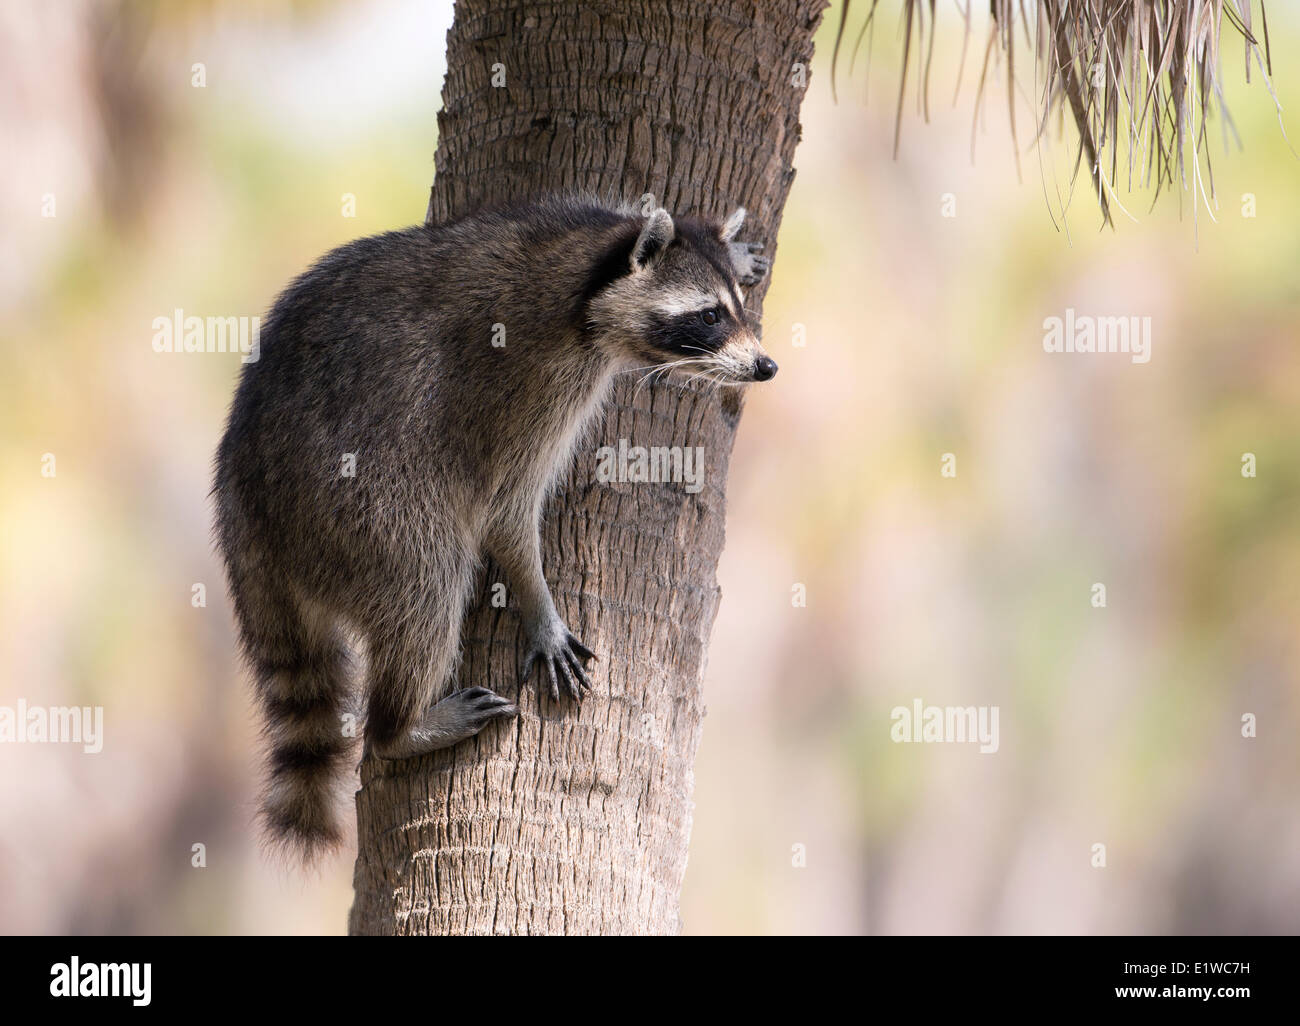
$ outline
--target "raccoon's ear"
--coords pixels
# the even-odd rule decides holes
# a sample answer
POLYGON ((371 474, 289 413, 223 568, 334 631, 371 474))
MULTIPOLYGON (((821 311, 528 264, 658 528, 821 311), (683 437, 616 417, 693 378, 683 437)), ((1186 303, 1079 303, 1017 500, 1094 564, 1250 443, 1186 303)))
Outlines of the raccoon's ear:
POLYGON ((675 236, 675 230, 672 218, 663 208, 658 208, 651 213, 633 248, 631 256, 631 265, 634 270, 647 267, 654 263, 675 236))
POLYGON ((743 224, 746 214, 745 207, 738 207, 726 220, 721 229, 720 237, 723 242, 730 242, 735 238, 743 224))

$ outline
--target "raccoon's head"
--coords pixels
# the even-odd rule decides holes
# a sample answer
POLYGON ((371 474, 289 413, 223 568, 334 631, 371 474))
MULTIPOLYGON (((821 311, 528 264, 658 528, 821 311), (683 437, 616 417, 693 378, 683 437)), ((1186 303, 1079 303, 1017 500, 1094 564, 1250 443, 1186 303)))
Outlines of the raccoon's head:
POLYGON ((673 218, 661 208, 644 218, 630 223, 624 240, 612 250, 597 273, 599 281, 587 305, 587 321, 591 338, 622 366, 698 378, 717 384, 732 385, 769 380, 778 367, 762 348, 745 311, 730 246, 744 219, 743 207, 721 224, 689 218, 673 218))

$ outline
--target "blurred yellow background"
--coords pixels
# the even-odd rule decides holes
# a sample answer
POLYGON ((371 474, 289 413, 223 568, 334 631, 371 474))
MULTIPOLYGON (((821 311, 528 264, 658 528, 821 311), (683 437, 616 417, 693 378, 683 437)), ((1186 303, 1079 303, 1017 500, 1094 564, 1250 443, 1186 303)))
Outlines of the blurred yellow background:
MULTIPOLYGON (((1053 229, 1035 152, 1025 149, 1018 183, 1002 87, 989 87, 972 164, 973 61, 953 105, 962 20, 950 4, 941 8, 928 124, 907 109, 897 161, 891 155, 899 57, 893 4, 881 4, 869 73, 859 64, 832 104, 828 74, 836 11, 823 24, 765 317, 765 345, 783 368, 775 383, 751 391, 732 466, 722 601, 710 655, 694 830, 682 909, 686 932, 1296 932, 1300 927, 1300 273, 1300 170, 1266 89, 1244 85, 1240 41, 1225 29, 1222 79, 1245 149, 1227 153, 1211 125, 1218 223, 1186 193, 1120 195, 1137 219, 1100 232, 1095 198, 1079 183, 1065 234, 1053 229), (1152 359, 1043 352, 1043 320, 1066 312, 1152 317, 1152 359), (891 709, 925 704, 999 707, 1000 748, 891 742, 891 709), (1241 475, 1245 452, 1257 456, 1258 477, 1241 475), (1256 716, 1258 737, 1242 738, 1243 715, 1256 716), (943 454, 954 454, 957 477, 940 476, 943 454)), ((1 109, 0 380, 0 705, 103 705, 105 748, 0 743, 0 932, 343 932, 351 896, 351 852, 303 878, 264 860, 251 825, 260 758, 254 712, 210 535, 210 465, 239 366, 238 355, 155 353, 154 317, 262 315, 289 278, 344 240, 422 220, 428 196, 449 4, 408 1, 159 5, 77 1, 7 4, 0 14, 1 109)), ((1300 110, 1300 12, 1269 6, 1278 98, 1300 110)), ((1057 185, 1068 187, 1070 134, 1050 140, 1057 185)))

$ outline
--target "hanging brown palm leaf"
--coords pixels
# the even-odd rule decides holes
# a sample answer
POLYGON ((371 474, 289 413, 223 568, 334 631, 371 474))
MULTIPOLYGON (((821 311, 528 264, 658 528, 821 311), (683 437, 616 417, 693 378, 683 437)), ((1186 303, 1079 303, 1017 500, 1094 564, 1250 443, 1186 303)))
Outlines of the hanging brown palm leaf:
MULTIPOLYGON (((1179 185, 1208 204, 1215 194, 1208 135, 1210 113, 1221 115, 1224 136, 1235 130, 1224 102, 1217 66, 1224 21, 1243 39, 1247 81, 1254 65, 1272 95, 1271 60, 1264 0, 1259 0, 1257 22, 1254 0, 989 0, 991 19, 977 91, 976 114, 996 55, 1005 54, 1010 126, 1016 140, 1015 110, 1017 27, 1034 62, 1034 98, 1039 110, 1034 142, 1041 140, 1053 115, 1067 110, 1079 133, 1073 175, 1086 163, 1106 223, 1111 223, 1112 204, 1124 209, 1117 196, 1122 156, 1128 190, 1136 184, 1155 185, 1156 197, 1165 185, 1179 185)), ((937 0, 902 0, 903 50, 894 140, 896 155, 913 52, 925 50, 919 77, 920 105, 927 119, 937 0)), ((844 0, 831 64, 833 89, 848 26, 860 5, 844 0)), ((880 0, 872 0, 854 37, 849 64, 855 61, 864 37, 873 30, 880 0)), ((959 10, 965 18, 967 44, 971 34, 971 0, 959 10)), ((958 80, 964 68, 967 48, 964 44, 958 80)))

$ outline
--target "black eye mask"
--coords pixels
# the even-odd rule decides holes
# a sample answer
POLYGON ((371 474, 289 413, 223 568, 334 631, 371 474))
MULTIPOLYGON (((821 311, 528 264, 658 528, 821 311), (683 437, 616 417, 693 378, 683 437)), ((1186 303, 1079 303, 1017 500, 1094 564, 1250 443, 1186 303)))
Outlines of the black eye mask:
POLYGON ((701 310, 671 316, 656 314, 651 317, 647 337, 650 344, 659 350, 685 357, 715 352, 725 344, 735 329, 735 324, 726 310, 720 307, 707 308, 717 315, 717 320, 713 325, 706 324, 701 310))

